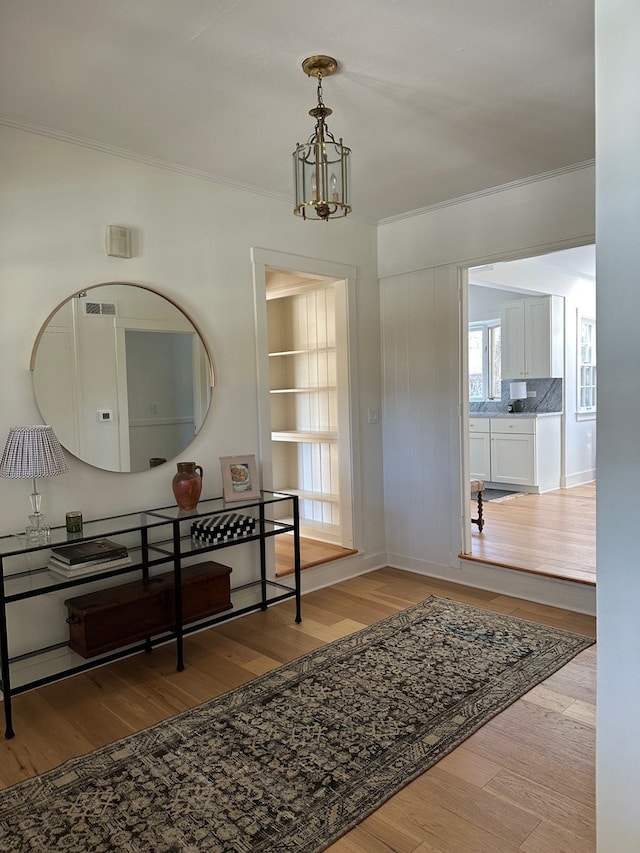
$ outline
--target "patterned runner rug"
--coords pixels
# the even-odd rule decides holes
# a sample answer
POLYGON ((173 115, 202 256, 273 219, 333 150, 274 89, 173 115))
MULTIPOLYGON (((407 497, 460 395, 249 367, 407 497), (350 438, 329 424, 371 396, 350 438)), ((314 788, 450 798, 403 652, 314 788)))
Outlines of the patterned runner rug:
POLYGON ((323 647, 200 706, 0 793, 0 850, 81 853, 281 853, 317 853, 364 818, 407 783, 434 764, 487 721, 593 643, 592 639, 432 596, 425 601, 346 638, 323 647))

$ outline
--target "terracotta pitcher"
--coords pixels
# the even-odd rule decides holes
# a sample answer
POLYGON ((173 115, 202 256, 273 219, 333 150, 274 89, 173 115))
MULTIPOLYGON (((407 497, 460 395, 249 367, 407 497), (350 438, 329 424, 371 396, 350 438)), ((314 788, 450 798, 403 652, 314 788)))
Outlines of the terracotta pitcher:
POLYGON ((177 504, 180 509, 190 511, 196 509, 202 488, 203 471, 202 467, 193 462, 179 462, 177 465, 177 472, 174 476, 172 482, 172 487, 175 499, 177 504))

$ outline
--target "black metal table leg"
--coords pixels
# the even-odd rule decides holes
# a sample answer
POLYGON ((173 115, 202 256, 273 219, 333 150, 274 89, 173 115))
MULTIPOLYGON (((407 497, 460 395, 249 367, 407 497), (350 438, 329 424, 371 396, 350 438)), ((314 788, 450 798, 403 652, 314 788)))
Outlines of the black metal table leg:
POLYGON ((301 576, 300 553, 299 513, 299 500, 297 494, 293 498, 294 532, 294 567, 296 610, 295 623, 301 623, 301 576))

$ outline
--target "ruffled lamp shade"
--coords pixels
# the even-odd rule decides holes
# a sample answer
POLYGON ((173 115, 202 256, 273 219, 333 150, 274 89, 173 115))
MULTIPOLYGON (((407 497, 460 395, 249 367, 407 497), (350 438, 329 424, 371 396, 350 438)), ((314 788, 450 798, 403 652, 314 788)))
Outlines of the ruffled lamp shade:
POLYGON ((30 497, 32 512, 29 516, 30 522, 26 529, 27 540, 28 544, 46 544, 50 536, 50 530, 41 511, 41 496, 37 490, 36 478, 59 475, 68 471, 68 466, 61 446, 51 426, 45 425, 36 425, 24 427, 11 427, 0 462, 0 476, 11 479, 33 479, 33 491, 30 497))

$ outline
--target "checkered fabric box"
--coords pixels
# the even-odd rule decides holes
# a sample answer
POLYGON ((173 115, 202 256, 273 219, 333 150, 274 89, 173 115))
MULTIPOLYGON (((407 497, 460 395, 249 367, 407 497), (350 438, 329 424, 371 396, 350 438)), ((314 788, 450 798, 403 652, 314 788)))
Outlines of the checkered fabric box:
POLYGON ((218 544, 251 534, 255 532, 256 521, 253 517, 237 513, 230 512, 194 521, 191 527, 191 536, 194 541, 209 544, 218 544))

